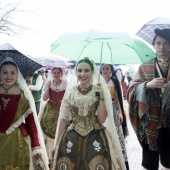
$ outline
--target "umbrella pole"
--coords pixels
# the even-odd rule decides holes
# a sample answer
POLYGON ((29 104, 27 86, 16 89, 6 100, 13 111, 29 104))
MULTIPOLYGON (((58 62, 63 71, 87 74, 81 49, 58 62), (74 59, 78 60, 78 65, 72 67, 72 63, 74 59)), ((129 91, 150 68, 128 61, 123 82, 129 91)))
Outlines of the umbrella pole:
POLYGON ((77 60, 78 63, 79 59, 81 56, 84 50, 87 46, 91 44, 91 42, 90 42, 84 46, 77 60))
MULTIPOLYGON (((103 48, 103 41, 101 45, 101 51, 100 62, 99 66, 100 64, 100 69, 101 67, 102 56, 103 48)), ((100 80, 100 72, 99 70, 98 83, 100 80)))
MULTIPOLYGON (((102 41, 101 51, 100 62, 99 66, 100 64, 100 69, 101 67, 102 56, 103 48, 103 43, 102 41)), ((100 96, 100 93, 99 92, 95 92, 96 97, 97 96, 100 96)), ((99 83, 100 79, 100 72, 99 70, 98 83, 100 85, 99 83)))

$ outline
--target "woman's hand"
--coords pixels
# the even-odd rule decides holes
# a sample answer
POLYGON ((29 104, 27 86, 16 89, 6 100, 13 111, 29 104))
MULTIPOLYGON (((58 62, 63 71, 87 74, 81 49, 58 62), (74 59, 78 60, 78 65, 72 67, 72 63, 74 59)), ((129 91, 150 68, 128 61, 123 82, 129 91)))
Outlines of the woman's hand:
POLYGON ((33 158, 38 160, 39 159, 41 158, 41 153, 36 153, 38 154, 33 155, 33 158))
POLYGON ((102 83, 97 83, 96 93, 97 91, 100 95, 99 94, 100 99, 104 99, 103 92, 103 88, 101 84, 102 83))

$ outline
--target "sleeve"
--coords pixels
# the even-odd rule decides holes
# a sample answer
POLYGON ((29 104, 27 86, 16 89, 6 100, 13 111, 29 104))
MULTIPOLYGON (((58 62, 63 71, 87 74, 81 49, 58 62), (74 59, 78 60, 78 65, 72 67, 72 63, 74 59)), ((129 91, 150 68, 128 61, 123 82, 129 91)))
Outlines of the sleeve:
POLYGON ((43 83, 43 79, 41 75, 39 75, 36 80, 36 85, 29 85, 29 89, 35 91, 39 91, 42 87, 43 83))
POLYGON ((69 121, 70 119, 71 113, 70 115, 71 111, 70 113, 70 107, 69 100, 71 100, 71 96, 69 95, 68 97, 64 97, 62 101, 62 103, 60 109, 59 118, 66 119, 64 120, 69 121))
POLYGON ((39 140, 38 137, 38 133, 35 123, 34 119, 33 114, 29 114, 27 118, 26 119, 26 127, 29 135, 31 139, 31 144, 32 148, 39 146, 40 146, 39 140))

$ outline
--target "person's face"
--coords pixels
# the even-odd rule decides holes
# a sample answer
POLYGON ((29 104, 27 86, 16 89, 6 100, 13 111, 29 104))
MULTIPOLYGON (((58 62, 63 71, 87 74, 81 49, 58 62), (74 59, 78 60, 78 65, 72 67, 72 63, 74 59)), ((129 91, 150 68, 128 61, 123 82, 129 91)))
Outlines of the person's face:
POLYGON ((17 68, 15 66, 11 65, 3 65, 0 72, 0 77, 3 85, 8 88, 8 87, 12 85, 16 82, 18 74, 17 68))
POLYGON ((90 65, 84 62, 85 63, 79 63, 77 66, 76 70, 76 74, 77 78, 80 83, 80 85, 86 86, 90 85, 90 82, 92 78, 93 72, 91 69, 90 65))
POLYGON ((167 57, 168 55, 169 57, 169 53, 170 45, 168 41, 158 36, 157 35, 155 42, 155 46, 154 44, 155 51, 158 57, 163 58, 167 57))
POLYGON ((107 64, 103 64, 101 70, 102 76, 105 77, 110 77, 112 71, 111 70, 110 66, 107 64))
POLYGON ((55 80, 59 80, 62 76, 62 75, 61 71, 57 68, 53 70, 52 75, 55 80))
POLYGON ((44 71, 42 70, 40 70, 39 73, 39 75, 43 76, 44 75, 44 71))

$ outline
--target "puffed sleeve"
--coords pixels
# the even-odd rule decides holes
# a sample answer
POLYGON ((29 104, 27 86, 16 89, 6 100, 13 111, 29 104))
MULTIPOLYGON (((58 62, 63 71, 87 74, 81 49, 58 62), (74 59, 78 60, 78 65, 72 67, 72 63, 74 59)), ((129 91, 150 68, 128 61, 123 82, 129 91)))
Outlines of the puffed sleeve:
POLYGON ((39 139, 38 138, 38 134, 34 119, 33 114, 29 114, 26 119, 25 122, 26 122, 26 126, 28 133, 30 136, 31 140, 31 144, 32 148, 39 146, 40 146, 39 139))
POLYGON ((70 119, 71 114, 70 113, 70 106, 69 102, 71 99, 71 95, 68 95, 67 97, 66 93, 62 101, 60 109, 59 118, 65 119, 67 121, 71 120, 70 119))

